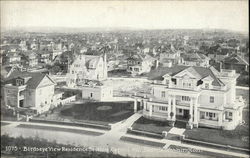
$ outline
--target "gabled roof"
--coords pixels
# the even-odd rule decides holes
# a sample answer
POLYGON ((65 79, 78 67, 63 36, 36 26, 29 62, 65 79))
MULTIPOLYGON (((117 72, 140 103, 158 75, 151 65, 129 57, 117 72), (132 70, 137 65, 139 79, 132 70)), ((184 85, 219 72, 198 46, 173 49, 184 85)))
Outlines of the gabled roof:
POLYGON ((226 63, 236 64, 249 65, 249 63, 244 59, 238 55, 232 55, 232 56, 225 58, 224 61, 226 63))
POLYGON ((182 56, 185 61, 198 61, 206 59, 210 59, 208 57, 202 54, 196 53, 186 53, 188 54, 183 54, 182 56))
POLYGON ((126 59, 128 60, 132 60, 143 61, 144 59, 141 55, 137 54, 135 54, 126 59))
POLYGON ((5 83, 10 83, 14 80, 12 79, 21 78, 25 78, 30 77, 26 83, 27 87, 28 88, 32 89, 36 89, 41 82, 45 77, 48 77, 50 81, 51 79, 51 84, 56 84, 55 81, 52 80, 48 75, 41 73, 24 72, 22 72, 17 70, 15 71, 14 71, 10 74, 8 78, 5 79, 5 83))
POLYGON ((203 67, 193 66, 189 66, 175 65, 177 66, 170 67, 166 67, 160 68, 156 70, 151 71, 148 75, 148 78, 151 80, 163 80, 163 76, 167 74, 171 76, 175 76, 175 75, 184 71, 187 71, 193 74, 197 79, 201 79, 205 78, 209 76, 211 76, 213 79, 212 85, 217 86, 223 86, 224 84, 220 79, 216 77, 216 70, 212 67, 207 68, 203 67))

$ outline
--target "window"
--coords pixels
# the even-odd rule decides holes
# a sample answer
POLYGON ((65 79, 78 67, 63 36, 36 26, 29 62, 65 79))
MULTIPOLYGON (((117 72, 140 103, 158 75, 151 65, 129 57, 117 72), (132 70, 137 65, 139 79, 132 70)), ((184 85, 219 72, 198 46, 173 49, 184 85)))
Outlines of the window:
POLYGON ((161 97, 164 98, 165 98, 165 91, 162 91, 161 93, 161 97))
POLYGON ((140 64, 139 60, 137 63, 140 64))
POLYGON ((210 103, 214 103, 214 97, 212 96, 210 96, 210 103))
POLYGON ((207 82, 205 85, 205 89, 209 89, 209 84, 207 82))
POLYGON ((23 80, 21 79, 17 79, 16 81, 16 85, 19 86, 23 85, 23 80))
POLYGON ((159 110, 163 111, 167 111, 167 107, 161 106, 160 105, 159 110))
POLYGON ((92 98, 93 97, 93 93, 90 93, 90 97, 92 98))
POLYGON ((206 112, 206 116, 208 116, 208 112, 206 112))
POLYGON ((169 86, 169 80, 166 80, 166 84, 168 88, 169 86))
POLYGON ((72 71, 72 74, 74 74, 74 71, 72 71))
POLYGON ((182 113, 182 109, 179 109, 179 113, 182 113))
POLYGON ((209 112, 209 117, 212 117, 213 115, 213 113, 209 112))
POLYGON ((227 113, 230 115, 228 116, 232 116, 232 112, 227 113))
POLYGON ((190 98, 187 96, 182 96, 182 100, 185 101, 190 101, 190 98))
POLYGON ((47 104, 47 101, 45 101, 45 104, 47 104))

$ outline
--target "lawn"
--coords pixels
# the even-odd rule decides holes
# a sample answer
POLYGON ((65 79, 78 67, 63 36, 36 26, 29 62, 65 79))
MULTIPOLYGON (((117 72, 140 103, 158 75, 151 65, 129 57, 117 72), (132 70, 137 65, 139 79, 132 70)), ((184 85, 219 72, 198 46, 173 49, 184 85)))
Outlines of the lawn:
POLYGON ((74 105, 69 108, 61 110, 60 112, 60 116, 69 119, 81 120, 89 122, 95 122, 103 124, 115 123, 123 120, 128 118, 129 117, 134 113, 133 110, 133 102, 86 102, 88 103, 76 104, 74 105))
POLYGON ((162 134, 163 131, 167 131, 167 132, 173 127, 169 127, 167 122, 165 121, 166 122, 152 120, 142 117, 140 118, 136 121, 134 123, 132 126, 133 131, 134 130, 137 130, 149 132, 153 133, 162 134))
POLYGON ((230 131, 216 129, 202 128, 194 128, 191 130, 186 130, 184 133, 185 137, 191 139, 203 141, 213 143, 224 145, 228 145, 236 147, 247 148, 248 150, 249 146, 249 129, 245 127, 241 126, 239 126, 236 130, 230 131))
POLYGON ((163 148, 166 144, 164 143, 156 142, 145 140, 133 138, 124 136, 123 136, 119 139, 122 141, 130 142, 133 143, 142 145, 146 145, 156 147, 163 148))
POLYGON ((194 128, 191 130, 186 130, 184 133, 185 137, 188 138, 203 141, 214 143, 222 144, 223 145, 227 145, 244 148, 249 148, 249 114, 248 109, 247 111, 243 111, 243 121, 244 119, 246 123, 243 125, 241 125, 237 126, 235 130, 223 130, 219 129, 201 128, 194 128))

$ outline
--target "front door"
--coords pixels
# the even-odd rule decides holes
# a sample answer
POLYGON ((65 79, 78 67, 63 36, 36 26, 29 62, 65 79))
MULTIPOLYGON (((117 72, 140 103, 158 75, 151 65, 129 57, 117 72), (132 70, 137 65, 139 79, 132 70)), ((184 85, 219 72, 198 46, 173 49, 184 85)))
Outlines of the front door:
POLYGON ((189 110, 185 110, 184 108, 184 112, 183 117, 186 119, 188 119, 189 114, 189 110))

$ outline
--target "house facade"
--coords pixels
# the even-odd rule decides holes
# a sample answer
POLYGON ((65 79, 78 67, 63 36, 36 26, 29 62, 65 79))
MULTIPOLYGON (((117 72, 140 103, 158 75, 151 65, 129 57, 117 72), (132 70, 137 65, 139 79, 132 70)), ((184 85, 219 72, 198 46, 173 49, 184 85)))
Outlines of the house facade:
POLYGON ((154 80, 152 84, 152 91, 150 95, 138 94, 133 95, 135 100, 134 105, 136 111, 139 105, 143 110, 143 116, 150 119, 174 122, 178 119, 187 123, 187 127, 190 128, 202 126, 214 128, 220 128, 230 130, 234 129, 242 120, 242 111, 245 105, 245 103, 242 97, 236 98, 236 80, 239 75, 233 70, 225 70, 223 69, 219 72, 212 67, 207 68, 203 67, 176 66, 168 68, 167 72, 158 80, 154 80))
POLYGON ((241 73, 245 71, 245 72, 249 72, 249 64, 245 59, 238 55, 232 55, 232 56, 225 58, 223 62, 222 60, 222 65, 223 63, 222 67, 225 69, 237 70, 236 71, 237 73, 241 73))
POLYGON ((100 83, 95 82, 91 81, 82 85, 82 98, 85 99, 100 101, 111 101, 113 98, 113 87, 109 86, 106 86, 100 83))
POLYGON ((146 57, 147 56, 143 57, 144 56, 137 54, 135 54, 131 56, 127 59, 127 71, 131 73, 133 75, 141 75, 139 74, 150 72, 151 68, 153 65, 154 60, 151 59, 146 57))
POLYGON ((72 64, 70 64, 68 68, 68 72, 66 75, 66 82, 68 87, 74 87, 83 83, 87 80, 101 81, 107 79, 107 69, 106 54, 105 54, 101 56, 87 55, 79 55, 72 64))
POLYGON ((206 67, 210 66, 209 64, 210 58, 203 54, 197 53, 185 53, 187 54, 183 54, 182 57, 181 65, 192 66, 197 66, 206 67))
POLYGON ((181 63, 182 60, 181 59, 180 52, 178 51, 167 51, 169 52, 164 52, 160 54, 159 58, 160 64, 161 62, 164 66, 164 62, 165 63, 171 62, 173 64, 177 64, 181 63))
POLYGON ((33 110, 37 113, 42 113, 49 110, 49 109, 52 104, 56 104, 55 100, 56 96, 54 92, 54 87, 56 83, 51 79, 48 75, 40 73, 34 73, 15 71, 5 80, 4 84, 5 83, 3 87, 4 91, 4 100, 5 106, 11 107, 17 109, 22 108, 20 109, 25 108, 33 110))

